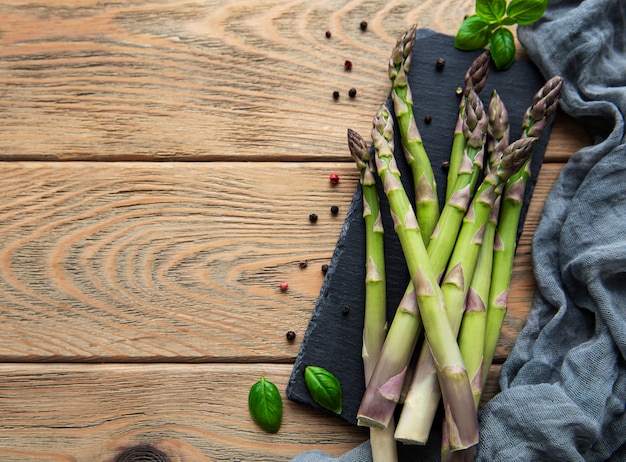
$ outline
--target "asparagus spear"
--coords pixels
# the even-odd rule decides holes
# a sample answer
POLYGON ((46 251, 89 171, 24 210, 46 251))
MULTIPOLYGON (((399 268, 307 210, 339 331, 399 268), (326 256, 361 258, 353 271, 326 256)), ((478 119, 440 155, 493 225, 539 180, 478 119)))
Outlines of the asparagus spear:
MULTIPOLYGON (((410 67, 412 50, 415 42, 416 25, 413 25, 400 36, 393 50, 389 63, 389 76, 392 82, 392 98, 393 106, 400 130, 403 152, 412 173, 416 204, 415 211, 423 241, 427 246, 439 216, 439 206, 436 191, 436 184, 430 160, 425 150, 414 118, 412 97, 407 75, 410 67)), ((392 331, 396 329, 398 325, 403 325, 401 319, 406 310, 411 313, 415 304, 415 295, 412 281, 410 281, 396 311, 398 315, 396 327, 392 326, 392 331)), ((406 384, 398 380, 387 384, 386 393, 401 400, 406 384)), ((391 422, 392 407, 387 407, 387 417, 381 418, 385 421, 391 422)), ((414 337, 414 341, 421 334, 422 328, 420 319, 414 337)), ((416 343, 410 342, 410 350, 404 350, 404 357, 413 351, 416 343)))
POLYGON ((386 295, 384 249, 384 232, 380 210, 380 205, 376 186, 374 162, 362 137, 355 131, 348 129, 348 142, 351 155, 360 171, 360 180, 363 202, 363 214, 365 225, 366 263, 365 298, 365 309, 362 354, 364 365, 366 383, 371 376, 386 335, 386 295))
MULTIPOLYGON (((484 227, 492 210, 494 202, 501 193, 508 178, 523 165, 535 145, 537 138, 525 138, 510 144, 505 150, 496 168, 490 171, 477 190, 463 221, 441 288, 447 310, 448 320, 456 338, 462 319, 464 303, 475 268, 484 233, 484 227)), ((421 352, 417 367, 421 371, 412 381, 396 431, 396 438, 406 443, 426 444, 436 409, 432 402, 438 403, 440 393, 436 391, 437 381, 433 360, 427 349, 423 348, 421 352)), ((454 434, 450 434, 450 445, 453 450, 463 449, 455 444, 454 434)))
MULTIPOLYGON (((423 327, 412 283, 410 284, 397 308, 372 377, 368 385, 359 410, 358 418, 360 424, 375 427, 387 428, 391 425, 395 408, 401 394, 402 386, 409 362, 419 335, 423 327)), ((393 156, 394 144, 393 123, 383 105, 376 114, 373 120, 372 136, 375 152, 384 152, 383 156, 393 156)))
MULTIPOLYGON (((448 320, 441 290, 422 239, 415 214, 400 180, 392 149, 388 142, 393 137, 393 122, 384 104, 375 116, 373 133, 375 147, 377 171, 383 183, 384 191, 388 198, 394 222, 394 228, 399 238, 414 285, 416 298, 426 334, 436 365, 446 412, 446 419, 450 429, 451 440, 455 447, 462 448, 470 447, 478 442, 478 424, 469 381, 456 340, 456 336, 452 329, 448 320)), ((388 349, 388 341, 391 335, 391 330, 386 341, 370 384, 367 388, 358 414, 359 422, 366 425, 385 425, 361 411, 368 406, 375 411, 385 393, 385 383, 389 380, 394 381, 407 370, 404 362, 403 369, 397 376, 378 376, 379 368, 387 362, 396 362, 396 353, 388 349)))
POLYGON ((471 283, 467 294, 458 342, 470 379, 476 408, 478 408, 482 391, 482 375, 484 356, 484 345, 486 325, 487 307, 491 281, 495 233, 499 211, 500 196, 495 201, 482 237, 482 242, 471 283))
MULTIPOLYGON (((363 214, 365 225, 366 259, 365 302, 365 308, 362 355, 363 359, 365 380, 366 384, 370 381, 373 371, 383 345, 386 334, 386 289, 384 251, 384 230, 382 223, 378 193, 376 184, 374 160, 370 156, 370 152, 363 138, 355 131, 348 129, 348 143, 351 154, 360 171, 360 179, 363 201, 363 214)), ((397 461, 397 447, 394 437, 395 424, 391 423, 387 429, 370 428, 370 440, 373 458, 373 462, 392 462, 397 461)))
POLYGON ((389 61, 389 76, 392 83, 391 96, 401 138, 403 153, 412 172, 415 191, 415 211, 423 240, 427 245, 439 216, 439 205, 435 177, 414 116, 412 92, 407 77, 411 62, 411 55, 415 41, 416 25, 411 25, 398 39, 389 61))
MULTIPOLYGON (((487 132, 488 120, 482 103, 476 92, 470 87, 467 97, 467 103, 464 107, 463 127, 464 137, 469 141, 464 146, 462 164, 456 182, 454 192, 446 202, 428 246, 427 250, 439 280, 442 276, 454 247, 465 214, 469 206, 474 189, 483 167, 484 149, 487 132)), ((404 404, 404 408, 397 426, 395 436, 397 440, 411 444, 425 444, 431 429, 432 421, 438 407, 441 394, 435 371, 435 366, 427 342, 420 351, 417 367, 411 380, 404 404), (417 413, 422 413, 427 417, 421 420, 417 413)))
POLYGON ((464 147, 461 163, 452 193, 447 200, 428 245, 428 253, 435 264, 434 268, 440 279, 451 254, 465 213, 470 203, 473 192, 483 168, 484 154, 484 148, 486 140, 488 121, 483 104, 475 91, 470 88, 467 97, 467 103, 464 108, 463 129, 464 137, 467 141, 464 147))
MULTIPOLYGON (((486 312, 491 282, 491 278, 495 232, 499 213, 501 194, 498 193, 484 230, 480 251, 465 303, 465 310, 459 335, 459 345, 471 382, 477 409, 482 393, 482 374, 486 320, 486 312)), ((487 148, 489 152, 489 161, 487 165, 487 176, 496 169, 509 142, 510 127, 508 113, 505 106, 498 93, 494 90, 488 108, 488 135, 487 148)))
POLYGON ((449 169, 447 179, 445 199, 448 200, 455 190, 456 179, 460 168, 467 139, 464 135, 463 127, 468 94, 471 88, 478 94, 483 89, 486 83, 489 72, 490 56, 489 52, 485 51, 476 58, 466 72, 464 79, 465 87, 463 91, 459 105, 459 112, 455 129, 449 164, 449 169))
MULTIPOLYGON (((483 386, 487 379, 489 368, 492 363, 507 308, 510 283, 514 258, 517 242, 519 223, 526 185, 531 175, 530 164, 532 156, 522 168, 509 179, 504 192, 501 207, 494 250, 492 279, 487 312, 487 323, 485 337, 483 377, 483 386)), ((548 80, 535 95, 532 103, 525 113, 522 124, 522 137, 539 137, 558 106, 563 83, 563 77, 557 76, 548 80)))

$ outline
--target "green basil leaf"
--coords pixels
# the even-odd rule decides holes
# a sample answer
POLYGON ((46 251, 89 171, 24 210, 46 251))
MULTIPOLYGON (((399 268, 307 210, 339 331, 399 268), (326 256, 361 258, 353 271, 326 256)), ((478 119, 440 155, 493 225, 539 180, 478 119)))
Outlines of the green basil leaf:
POLYGON ((514 19, 519 25, 528 25, 538 21, 544 13, 548 4, 548 0, 512 0, 510 4, 508 5, 506 13, 509 17, 514 19))
POLYGON ((492 59, 497 69, 502 70, 508 69, 513 63, 515 59, 515 42, 513 34, 508 28, 500 27, 494 31, 489 40, 489 48, 492 59))
POLYGON ((506 16, 508 17, 503 18, 501 22, 501 25, 506 26, 511 26, 515 24, 516 24, 516 20, 513 18, 506 16))
POLYGON ((337 378, 330 372, 318 366, 308 366, 305 370, 305 382, 311 396, 319 405, 328 410, 337 414, 341 414, 342 410, 342 392, 340 384, 337 378))
POLYGON ((506 12, 506 0, 476 0, 476 14, 486 20, 490 22, 497 22, 501 20, 504 16, 506 12))
POLYGON ((282 399, 276 385, 266 379, 265 377, 261 377, 259 381, 252 386, 249 392, 248 401, 249 411, 253 419, 261 428, 270 433, 277 433, 281 425, 283 410, 282 399))
POLYGON ((489 22, 486 21, 478 15, 473 15, 466 18, 463 22, 455 38, 454 45, 457 49, 468 51, 479 49, 484 47, 488 44, 490 32, 492 28, 489 22))

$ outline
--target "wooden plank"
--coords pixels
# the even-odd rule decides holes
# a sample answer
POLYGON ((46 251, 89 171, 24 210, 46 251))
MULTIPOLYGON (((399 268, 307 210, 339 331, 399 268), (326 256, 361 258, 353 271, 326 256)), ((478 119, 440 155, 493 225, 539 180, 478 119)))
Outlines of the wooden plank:
POLYGON ((0 108, 4 159, 189 159, 198 160, 222 158, 256 159, 261 151, 277 160, 335 158, 344 154, 336 152, 337 140, 344 141, 346 126, 359 119, 366 129, 376 109, 388 93, 386 62, 397 33, 405 27, 405 10, 385 9, 369 30, 366 42, 359 28, 360 21, 378 13, 385 2, 350 4, 342 2, 292 2, 222 1, 190 2, 174 0, 107 3, 106 7, 95 1, 81 1, 79 5, 51 2, 35 5, 22 1, 3 5, 4 33, 0 39, 0 83, 0 108), (348 57, 355 62, 354 72, 346 73, 342 65, 348 57), (358 86, 360 97, 352 101, 347 96, 349 87, 358 86), (331 96, 337 88, 347 95, 338 105, 331 96), (377 21, 385 21, 385 36, 378 35, 377 21), (324 34, 330 26, 335 36, 329 41, 324 34))
MULTIPOLYGON (((2 5, 3 29, 0 39, 0 160, 53 160, 343 160, 345 156, 345 131, 349 127, 366 134, 370 129, 371 118, 388 93, 387 61, 398 34, 414 21, 447 34, 454 34, 464 15, 472 12, 475 4, 469 0, 450 0, 418 3, 407 0, 367 2, 298 2, 267 1, 260 4, 255 0, 190 2, 177 0, 101 3, 91 0, 70 3, 13 1, 2 5), (347 73, 342 66, 346 58, 354 62, 353 70, 347 73), (358 89, 357 99, 346 97, 350 87, 358 89), (345 96, 336 102, 331 95, 337 89, 345 96), (361 20, 368 20, 367 32, 359 30, 361 20), (325 38, 325 30, 332 30, 332 39, 325 38)), ((566 139, 578 131, 554 129, 556 140, 566 139)))
MULTIPOLYGON (((366 429, 353 427, 340 419, 287 400, 284 394, 290 371, 290 365, 163 365, 32 365, 2 364, 0 368, 0 458, 5 462, 45 461, 108 462, 130 447, 144 445, 165 453, 171 461, 205 462, 232 461, 286 461, 300 452, 309 449, 321 449, 337 456, 367 439, 366 429), (284 415, 280 431, 274 435, 262 431, 250 418, 247 405, 247 395, 250 387, 263 375, 275 383, 283 395, 284 415)), ((163 460, 148 457, 140 460, 163 460)))
MULTIPOLYGON (((320 449, 336 457, 367 439, 367 429, 352 426, 336 417, 287 400, 284 393, 291 369, 291 365, 212 365, 144 364, 138 365, 0 364, 0 456, 4 462, 46 461, 109 462, 129 448, 141 446, 144 454, 164 453, 171 461, 206 462, 230 461, 283 462, 305 450, 320 449), (283 395, 284 415, 280 431, 273 435, 261 431, 250 417, 247 406, 247 394, 250 387, 262 375, 274 382, 283 395)), ((484 401, 497 391, 497 376, 500 368, 493 368, 484 401)), ((163 460, 149 457, 140 460, 163 460)))
MULTIPOLYGON (((358 180, 353 163, 84 163, 8 162, 3 164, 0 175, 0 338, 0 358, 5 361, 261 361, 286 362, 294 359, 323 280, 321 265, 329 262, 358 180), (284 335, 289 329, 299 333, 295 343, 287 342, 284 335), (339 172, 340 184, 330 185, 329 172, 339 172), (288 292, 280 292, 279 281, 289 282, 288 292), (339 205, 340 215, 331 216, 330 206, 339 205), (310 212, 320 217, 313 226, 309 221, 310 212), (298 265, 301 260, 310 262, 305 270, 298 265)), ((530 240, 545 198, 562 165, 546 164, 539 180, 518 253, 503 355, 507 352, 528 311, 534 285, 530 264, 530 240)))
POLYGON ((11 361, 32 360, 142 360, 156 357, 163 360, 239 361, 243 359, 286 361, 296 356, 298 345, 285 342, 287 330, 303 333, 323 279, 321 265, 329 261, 357 181, 357 170, 352 164, 232 163, 77 163, 9 162, 2 165, 0 220, 0 306, 1 358, 11 361), (329 173, 336 171, 342 176, 339 185, 330 185, 329 173), (290 289, 282 294, 278 283, 288 280, 290 289), (334 217, 330 212, 331 205, 340 205, 340 214, 334 217), (300 259, 311 262, 307 270, 299 269, 300 259), (317 213, 320 219, 313 226, 308 214, 317 213))

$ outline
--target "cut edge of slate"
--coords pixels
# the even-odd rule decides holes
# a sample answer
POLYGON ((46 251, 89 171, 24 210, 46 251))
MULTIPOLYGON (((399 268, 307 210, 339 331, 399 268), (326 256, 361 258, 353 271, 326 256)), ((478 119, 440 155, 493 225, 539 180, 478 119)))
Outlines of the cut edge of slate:
MULTIPOLYGON (((356 426, 356 414, 365 388, 361 354, 364 309, 365 271, 364 247, 365 243, 361 189, 358 183, 355 191, 297 357, 286 390, 288 399, 305 404, 326 413, 309 395, 304 379, 304 369, 310 365, 323 367, 336 375, 343 388, 343 410, 340 417, 356 426), (346 305, 349 309, 347 316, 343 309, 346 305)), ((428 29, 417 29, 409 80, 413 93, 415 117, 433 166, 441 205, 445 191, 446 172, 441 168, 441 163, 448 160, 454 126, 458 112, 458 97, 454 106, 448 94, 444 103, 433 102, 433 111, 431 124, 424 123, 425 84, 437 79, 446 81, 444 87, 455 93, 456 88, 463 85, 463 77, 470 64, 483 50, 472 52, 462 52, 453 47, 454 38, 428 29), (438 142, 440 136, 434 133, 433 126, 446 118, 445 123, 439 130, 445 133, 445 142, 438 142), (444 57, 446 65, 443 71, 436 70, 435 64, 438 57, 444 57)), ((546 80, 530 61, 517 61, 509 70, 502 72, 495 71, 493 64, 485 87, 480 96, 486 106, 494 87, 498 90, 510 115, 511 123, 511 142, 521 135, 521 117, 537 92, 546 80), (510 87, 524 96, 518 102, 499 90, 510 87)), ((387 275, 388 319, 389 324, 409 279, 400 244, 393 229, 386 197, 377 178, 385 236, 385 262, 387 275)), ((518 231, 518 241, 521 234, 530 202, 545 153, 554 119, 554 115, 550 120, 535 148, 531 165, 532 174, 527 184, 518 231)), ((414 202, 411 173, 402 153, 399 135, 396 129, 395 156, 408 196, 414 202)), ((428 93, 426 97, 436 100, 442 95, 438 85, 428 93)), ((363 139, 370 140, 370 134, 363 133, 363 139)), ((390 96, 385 104, 392 108, 390 96)))

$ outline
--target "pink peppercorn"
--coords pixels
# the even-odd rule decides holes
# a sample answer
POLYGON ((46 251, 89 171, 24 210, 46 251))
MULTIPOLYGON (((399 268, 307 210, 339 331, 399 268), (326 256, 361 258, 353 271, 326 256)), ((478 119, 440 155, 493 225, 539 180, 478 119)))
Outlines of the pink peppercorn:
POLYGON ((288 289, 288 283, 283 281, 284 282, 280 282, 280 290, 284 292, 285 291, 288 289))
POLYGON ((330 175, 329 179, 332 184, 337 184, 339 181, 339 175, 335 173, 334 173, 330 175))

